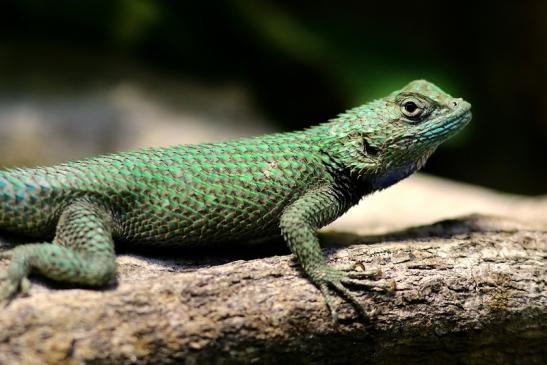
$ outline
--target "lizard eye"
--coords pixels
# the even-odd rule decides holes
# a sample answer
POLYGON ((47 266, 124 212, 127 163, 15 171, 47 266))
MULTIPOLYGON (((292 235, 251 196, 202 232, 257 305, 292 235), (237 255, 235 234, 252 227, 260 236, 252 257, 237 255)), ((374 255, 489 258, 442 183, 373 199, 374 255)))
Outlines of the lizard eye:
POLYGON ((410 101, 409 101, 404 104, 404 108, 406 112, 407 116, 408 115, 414 114, 417 111, 418 107, 414 102, 410 101))
POLYGON ((424 109, 422 106, 418 105, 418 103, 412 100, 407 100, 402 103, 402 111, 405 116, 411 118, 415 118, 419 117, 422 113, 424 109))
POLYGON ((426 104, 419 99, 414 97, 407 97, 400 102, 402 114, 407 118, 415 120, 426 117, 428 114, 428 109, 426 104))

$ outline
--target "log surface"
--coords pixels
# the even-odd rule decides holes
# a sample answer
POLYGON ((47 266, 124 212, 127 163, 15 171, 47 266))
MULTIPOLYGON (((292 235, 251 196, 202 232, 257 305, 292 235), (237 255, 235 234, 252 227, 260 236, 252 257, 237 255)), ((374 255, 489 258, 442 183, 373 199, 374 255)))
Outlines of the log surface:
POLYGON ((0 311, 0 364, 194 364, 215 363, 228 364, 251 363, 277 364, 281 362, 312 364, 379 364, 485 363, 541 364, 547 356, 547 302, 545 265, 547 232, 503 219, 475 215, 383 235, 365 236, 330 232, 322 235, 329 261, 336 266, 361 262, 368 268, 381 268, 383 280, 396 280, 397 291, 390 293, 351 288, 377 314, 367 322, 357 316, 350 305, 339 299, 339 323, 332 322, 319 292, 303 275, 293 258, 285 251, 263 254, 259 257, 249 257, 246 249, 212 257, 185 257, 182 252, 173 257, 126 254, 119 255, 118 284, 101 291, 61 287, 35 280, 29 296, 15 299, 0 311))

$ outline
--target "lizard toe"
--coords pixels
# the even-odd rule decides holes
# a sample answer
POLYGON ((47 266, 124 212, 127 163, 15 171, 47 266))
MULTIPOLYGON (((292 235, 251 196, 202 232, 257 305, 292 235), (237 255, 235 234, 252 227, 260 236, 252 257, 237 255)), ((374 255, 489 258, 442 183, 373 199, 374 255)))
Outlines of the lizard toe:
POLYGON ((0 301, 9 300, 14 298, 18 294, 26 295, 29 290, 31 285, 30 282, 23 271, 18 270, 14 270, 16 271, 5 269, 7 270, 0 271, 0 301))
POLYGON ((322 293, 334 323, 338 321, 338 316, 329 289, 330 288, 337 292, 342 297, 353 306, 362 318, 370 319, 371 313, 357 298, 351 291, 346 288, 345 284, 354 284, 355 279, 348 278, 346 273, 331 267, 325 267, 317 275, 319 282, 318 286, 322 293))
POLYGON ((395 281, 376 280, 358 279, 349 278, 345 278, 341 280, 343 284, 363 287, 376 290, 392 292, 395 290, 395 281))
POLYGON ((320 285, 319 288, 323 296, 326 305, 329 312, 331 316, 331 318, 334 323, 338 322, 338 317, 337 312, 332 300, 332 297, 328 288, 328 286, 326 283, 320 285))
POLYGON ((375 269, 376 270, 359 271, 355 271, 349 272, 345 275, 349 278, 354 279, 358 279, 373 278, 380 277, 382 274, 381 270, 375 269))
POLYGON ((352 264, 348 264, 341 267, 339 269, 346 274, 347 277, 355 279, 369 278, 374 277, 378 277, 382 275, 382 271, 379 269, 367 269, 362 261, 359 261, 352 264))
POLYGON ((360 302, 355 295, 348 290, 344 285, 342 281, 333 281, 328 284, 354 307, 358 313, 362 318, 368 319, 370 318, 369 314, 369 310, 365 306, 365 305, 360 302))
POLYGON ((0 301, 8 300, 12 298, 16 295, 19 288, 19 283, 15 281, 8 277, 7 273, 0 273, 0 301))

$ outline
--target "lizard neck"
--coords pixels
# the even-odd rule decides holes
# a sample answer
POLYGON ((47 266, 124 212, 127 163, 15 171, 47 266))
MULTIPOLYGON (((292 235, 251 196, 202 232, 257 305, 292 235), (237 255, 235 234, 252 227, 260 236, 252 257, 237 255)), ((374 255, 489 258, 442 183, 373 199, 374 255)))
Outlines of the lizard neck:
POLYGON ((383 171, 370 174, 361 174, 357 175, 350 170, 339 167, 335 169, 331 169, 331 174, 334 179, 334 185, 341 199, 346 205, 346 209, 358 203, 363 197, 376 191, 382 190, 404 179, 420 169, 425 163, 428 157, 433 151, 431 152, 418 161, 409 163, 405 165, 389 168, 383 171))
POLYGON ((374 191, 384 189, 402 180, 422 168, 425 164, 430 155, 434 152, 435 148, 433 148, 428 151, 418 160, 409 162, 403 165, 389 168, 381 172, 370 175, 365 175, 361 178, 366 181, 365 185, 369 186, 374 191))

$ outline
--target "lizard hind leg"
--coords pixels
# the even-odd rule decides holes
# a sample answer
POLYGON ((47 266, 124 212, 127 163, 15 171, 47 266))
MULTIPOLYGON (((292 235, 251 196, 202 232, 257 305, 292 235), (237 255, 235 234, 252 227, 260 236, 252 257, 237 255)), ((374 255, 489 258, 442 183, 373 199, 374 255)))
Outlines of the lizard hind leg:
POLYGON ((116 268, 114 245, 112 235, 112 220, 108 210, 90 201, 80 200, 69 204, 63 211, 58 221, 55 238, 52 243, 39 243, 27 244, 15 247, 11 253, 11 260, 6 271, 0 273, 0 300, 12 297, 19 291, 24 292, 28 287, 27 277, 30 272, 37 273, 54 280, 88 286, 104 286, 114 277, 116 268))

